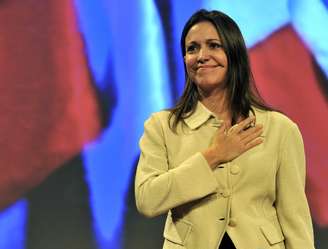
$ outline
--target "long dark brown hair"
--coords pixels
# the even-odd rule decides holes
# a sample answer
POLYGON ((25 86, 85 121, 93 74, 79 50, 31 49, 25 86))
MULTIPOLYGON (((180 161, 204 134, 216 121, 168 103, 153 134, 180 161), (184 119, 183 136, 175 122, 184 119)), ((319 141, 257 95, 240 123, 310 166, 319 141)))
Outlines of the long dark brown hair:
MULTIPOLYGON (((182 32, 181 39, 181 49, 183 57, 186 55, 185 39, 191 27, 200 22, 207 21, 213 24, 217 31, 221 41, 228 60, 228 69, 226 77, 229 107, 232 115, 231 123, 234 125, 239 117, 247 117, 250 110, 254 113, 252 106, 256 107, 263 110, 274 110, 265 104, 258 91, 255 85, 251 70, 246 46, 240 30, 237 24, 227 15, 219 11, 209 11, 202 9, 192 15, 185 25, 182 32)), ((179 122, 193 114, 200 96, 196 84, 192 82, 187 73, 186 66, 184 62, 185 78, 185 88, 183 93, 177 103, 173 108, 169 109, 170 113, 168 120, 170 128, 175 132, 179 122)))

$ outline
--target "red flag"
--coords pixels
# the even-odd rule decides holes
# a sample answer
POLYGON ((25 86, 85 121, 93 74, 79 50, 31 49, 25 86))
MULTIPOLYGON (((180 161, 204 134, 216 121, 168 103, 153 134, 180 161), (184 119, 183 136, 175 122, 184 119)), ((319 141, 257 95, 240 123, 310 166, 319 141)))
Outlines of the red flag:
POLYGON ((327 123, 328 125, 328 110, 326 97, 321 89, 316 76, 311 55, 291 26, 286 26, 275 33, 267 39, 253 48, 250 53, 253 73, 260 92, 266 101, 284 112, 296 122, 297 122, 303 135, 307 160, 307 194, 312 212, 314 218, 317 224, 328 225, 328 189, 327 185, 328 173, 328 160, 327 156, 328 140, 327 123))
POLYGON ((0 209, 11 203, 38 184, 47 176, 64 162, 80 152, 84 144, 97 136, 100 130, 99 111, 95 89, 91 82, 83 45, 75 16, 73 2, 65 0, 12 0, 1 2, 0 7, 0 139, 0 209))

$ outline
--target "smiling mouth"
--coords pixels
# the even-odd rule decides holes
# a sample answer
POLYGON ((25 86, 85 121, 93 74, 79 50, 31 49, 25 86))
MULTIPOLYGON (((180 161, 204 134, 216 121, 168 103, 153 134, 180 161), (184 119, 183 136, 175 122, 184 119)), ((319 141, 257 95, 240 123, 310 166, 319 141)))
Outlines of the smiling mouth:
POLYGON ((198 67, 197 70, 197 71, 200 70, 207 70, 216 68, 219 66, 200 66, 202 67, 198 67))
POLYGON ((217 64, 215 65, 199 65, 195 67, 196 71, 198 71, 200 69, 213 69, 221 67, 221 68, 225 67, 221 64, 217 64))

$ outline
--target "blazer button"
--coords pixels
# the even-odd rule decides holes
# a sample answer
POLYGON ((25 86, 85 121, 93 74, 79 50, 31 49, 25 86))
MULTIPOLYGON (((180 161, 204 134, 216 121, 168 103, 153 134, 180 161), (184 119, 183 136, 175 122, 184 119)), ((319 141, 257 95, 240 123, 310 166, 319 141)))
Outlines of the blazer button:
POLYGON ((231 227, 236 227, 237 223, 235 219, 234 218, 230 218, 228 225, 231 227))
POLYGON ((231 174, 236 175, 240 173, 240 167, 237 165, 233 164, 232 166, 231 164, 230 172, 231 174))

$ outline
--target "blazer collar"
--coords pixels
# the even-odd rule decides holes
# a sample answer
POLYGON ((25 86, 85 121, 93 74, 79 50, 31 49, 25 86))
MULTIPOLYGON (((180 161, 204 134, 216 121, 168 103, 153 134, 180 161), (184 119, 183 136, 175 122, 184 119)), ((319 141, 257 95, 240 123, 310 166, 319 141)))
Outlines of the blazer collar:
POLYGON ((193 114, 187 118, 184 119, 184 122, 192 129, 196 129, 202 125, 206 122, 211 118, 214 117, 214 118, 216 117, 215 114, 210 111, 199 101, 197 102, 196 108, 193 114))
MULTIPOLYGON (((192 115, 187 118, 184 119, 184 121, 189 127, 189 128, 193 130, 198 128, 209 120, 209 119, 214 118, 213 120, 213 124, 211 125, 218 127, 222 124, 223 120, 220 120, 214 113, 209 110, 199 101, 198 102, 195 111, 192 115)), ((257 121, 255 122, 260 123, 264 124, 266 121, 266 116, 265 114, 266 112, 253 107, 257 121)), ((250 116, 254 116, 254 115, 250 110, 249 115, 250 116)))

